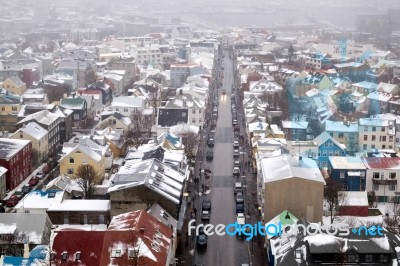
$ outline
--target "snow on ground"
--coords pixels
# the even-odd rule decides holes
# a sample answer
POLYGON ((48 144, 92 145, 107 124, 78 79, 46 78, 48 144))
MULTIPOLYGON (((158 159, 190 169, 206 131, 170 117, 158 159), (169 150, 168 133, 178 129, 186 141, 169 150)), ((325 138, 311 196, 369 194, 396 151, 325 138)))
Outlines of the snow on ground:
MULTIPOLYGON (((336 224, 340 223, 344 224, 348 224, 351 227, 358 227, 364 225, 372 225, 383 224, 383 216, 369 216, 365 217, 347 216, 337 216, 334 221, 333 223, 336 224)), ((330 225, 330 216, 323 216, 323 223, 326 225, 330 225)))

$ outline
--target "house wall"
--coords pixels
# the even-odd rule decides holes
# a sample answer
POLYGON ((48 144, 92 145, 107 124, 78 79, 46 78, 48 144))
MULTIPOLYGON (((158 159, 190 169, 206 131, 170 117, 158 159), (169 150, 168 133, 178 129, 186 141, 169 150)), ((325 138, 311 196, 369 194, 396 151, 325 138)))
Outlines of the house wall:
POLYGON ((31 174, 31 154, 32 146, 30 142, 28 145, 27 145, 13 156, 13 157, 8 160, 0 158, 0 166, 2 166, 8 170, 6 174, 6 189, 11 190, 15 188, 31 174))
POLYGON ((157 202, 169 213, 176 219, 178 210, 177 205, 164 197, 158 194, 152 190, 142 185, 137 187, 123 189, 118 191, 110 192, 111 212, 111 217, 128 212, 138 210, 144 210, 148 209, 151 205, 157 202))
POLYGON ((366 182, 365 177, 366 173, 365 169, 347 170, 349 169, 332 169, 330 165, 330 173, 331 171, 330 177, 336 181, 342 184, 342 188, 343 190, 352 191, 364 191, 366 187, 366 182), (361 176, 349 176, 348 173, 349 171, 354 172, 361 172, 361 176))
POLYGON ((367 169, 366 174, 366 190, 369 192, 374 190, 378 202, 390 202, 397 199, 398 201, 400 198, 400 191, 398 181, 400 177, 400 169, 367 169), (390 176, 391 172, 395 174, 395 178, 391 180, 390 176), (374 173, 377 173, 378 178, 374 178, 374 173))
POLYGON ((344 151, 334 143, 330 140, 327 140, 327 141, 319 146, 318 151, 318 156, 317 163, 320 168, 327 168, 329 163, 329 156, 345 156, 346 152, 344 151))
POLYGON ((103 129, 109 126, 110 127, 114 129, 122 129, 125 136, 127 134, 130 129, 130 127, 119 120, 112 116, 110 116, 105 119, 97 124, 95 128, 96 129, 103 129))
POLYGON ((20 96, 25 93, 26 89, 26 85, 25 83, 19 87, 15 86, 11 79, 7 78, 8 79, 4 80, 3 85, 2 85, 5 90, 9 92, 20 96))
POLYGON ((47 213, 53 225, 54 224, 60 225, 65 224, 109 224, 111 219, 109 212, 103 212, 97 211, 99 212, 79 211, 47 211, 47 213))
POLYGON ((368 206, 341 206, 339 209, 339 215, 342 216, 356 216, 367 217, 368 215, 368 206))
POLYGON ((0 198, 3 199, 6 195, 6 190, 7 192, 6 185, 6 173, 3 173, 5 174, 0 175, 0 198))
POLYGON ((189 111, 188 116, 189 116, 188 121, 190 125, 196 126, 200 128, 201 129, 204 123, 204 116, 205 110, 204 110, 201 108, 192 108, 187 111, 189 111))
POLYGON ((60 162, 60 174, 66 175, 71 177, 75 177, 75 175, 79 167, 84 164, 88 164, 92 165, 99 175, 103 178, 105 174, 105 161, 104 163, 105 158, 103 157, 100 161, 96 161, 92 158, 83 153, 79 152, 75 152, 68 155, 70 156, 65 156, 60 162), (70 158, 74 158, 73 163, 70 163, 70 158))
MULTIPOLYGON (((381 149, 395 149, 395 139, 396 141, 395 135, 389 135, 389 126, 365 126, 359 125, 359 137, 358 141, 360 150, 381 149)), ((393 125, 394 127, 394 122, 393 125)))
POLYGON ((270 221, 276 216, 280 214, 283 210, 287 210, 300 219, 300 218, 304 218, 311 222, 321 222, 323 213, 323 199, 324 183, 312 181, 299 178, 290 178, 288 179, 280 180, 275 182, 265 183, 264 202, 264 221, 270 221), (307 212, 308 208, 310 212, 307 212))
POLYGON ((39 162, 43 161, 48 155, 48 132, 42 139, 38 140, 30 135, 25 133, 26 132, 18 131, 17 132, 10 136, 10 138, 15 139, 21 139, 30 140, 32 144, 32 150, 36 151, 39 158, 35 158, 33 159, 39 162))
POLYGON ((333 132, 327 131, 330 135, 332 137, 339 142, 344 144, 346 147, 347 151, 350 155, 354 155, 355 152, 357 152, 359 147, 358 142, 358 132, 333 132))

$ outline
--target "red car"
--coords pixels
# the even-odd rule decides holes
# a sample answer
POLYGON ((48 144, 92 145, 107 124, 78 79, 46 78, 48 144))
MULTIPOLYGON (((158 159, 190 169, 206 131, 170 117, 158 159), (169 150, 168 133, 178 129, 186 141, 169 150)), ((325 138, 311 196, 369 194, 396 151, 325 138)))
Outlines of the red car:
POLYGON ((13 195, 8 199, 6 201, 6 206, 9 207, 14 207, 19 201, 19 200, 18 196, 14 195, 13 195))
POLYGON ((29 180, 28 184, 32 187, 36 186, 38 184, 39 180, 37 177, 33 177, 29 180))

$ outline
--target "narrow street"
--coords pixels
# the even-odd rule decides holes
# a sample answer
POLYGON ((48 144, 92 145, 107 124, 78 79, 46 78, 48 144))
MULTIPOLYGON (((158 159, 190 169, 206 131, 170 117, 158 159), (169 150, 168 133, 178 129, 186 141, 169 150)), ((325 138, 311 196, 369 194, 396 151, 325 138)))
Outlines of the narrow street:
MULTIPOLYGON (((233 72, 233 62, 229 57, 227 51, 223 51, 225 55, 224 62, 225 67, 224 72, 223 86, 218 91, 218 98, 219 102, 217 126, 214 140, 215 142, 213 149, 214 153, 214 157, 212 161, 205 161, 204 168, 212 170, 211 194, 202 196, 197 205, 199 210, 201 210, 201 199, 209 197, 212 203, 212 207, 210 223, 214 225, 221 224, 228 224, 236 222, 235 201, 233 190, 234 182, 239 181, 239 178, 235 178, 232 173, 233 167, 233 132, 231 108, 231 96, 234 79, 233 72), (222 89, 226 89, 226 95, 221 94, 222 89)), ((205 251, 196 250, 195 259, 195 265, 239 265, 242 263, 246 263, 250 264, 250 254, 249 243, 242 238, 241 239, 227 235, 223 236, 218 236, 214 235, 209 237, 207 247, 205 251)), ((211 146, 206 149, 212 149, 211 146)))

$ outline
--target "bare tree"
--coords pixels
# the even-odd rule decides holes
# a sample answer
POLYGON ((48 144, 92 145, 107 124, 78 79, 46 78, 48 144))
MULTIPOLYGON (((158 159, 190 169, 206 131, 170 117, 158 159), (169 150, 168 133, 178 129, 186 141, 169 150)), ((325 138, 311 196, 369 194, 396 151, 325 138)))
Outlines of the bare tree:
POLYGON ((92 165, 88 164, 84 164, 84 165, 79 166, 76 172, 75 176, 78 180, 79 185, 83 190, 85 197, 86 198, 91 198, 93 195, 94 190, 94 186, 98 184, 101 180, 101 178, 94 167, 92 165))
POLYGON ((392 207, 390 208, 388 207, 387 213, 384 214, 384 221, 386 229, 391 232, 395 234, 400 234, 400 226, 399 228, 400 222, 400 205, 398 202, 394 202, 392 207))
POLYGON ((292 44, 291 44, 288 49, 288 58, 289 64, 293 63, 293 61, 295 57, 295 51, 296 53, 295 49, 294 49, 292 44))
POLYGON ((84 78, 86 86, 91 84, 95 82, 96 82, 97 77, 96 72, 92 69, 88 69, 85 71, 85 75, 84 78))
POLYGON ((330 214, 331 225, 333 223, 338 214, 339 210, 339 206, 343 204, 344 203, 346 198, 345 193, 346 192, 341 191, 341 187, 339 183, 334 180, 330 178, 325 179, 326 183, 326 184, 324 188, 324 198, 328 205, 328 209, 330 214))
POLYGON ((192 158, 196 151, 199 144, 199 135, 192 131, 189 131, 183 134, 182 135, 182 143, 184 146, 185 156, 186 154, 187 158, 192 158))
POLYGON ((143 134, 147 133, 149 135, 151 132, 151 128, 153 124, 152 120, 153 122, 152 115, 144 115, 141 111, 137 111, 132 114, 131 118, 133 126, 132 127, 128 132, 127 135, 127 145, 133 145, 136 149, 141 146, 144 142, 143 138, 143 134))

